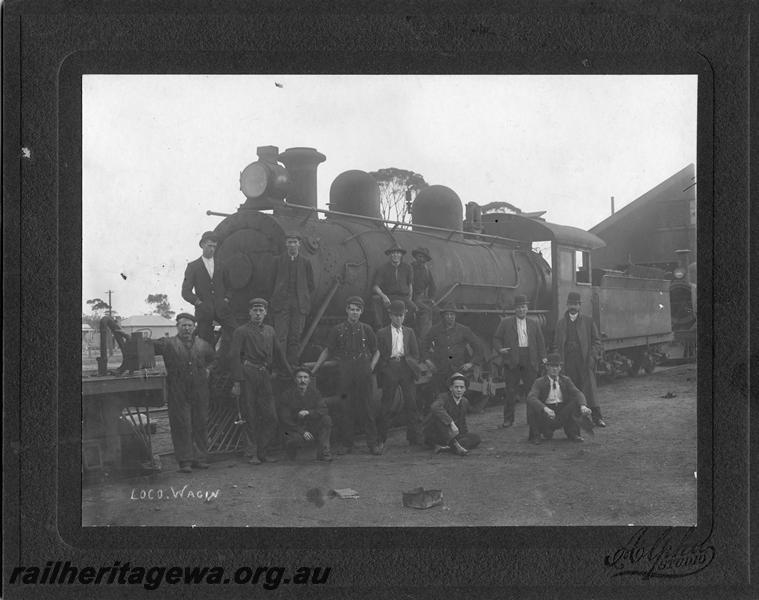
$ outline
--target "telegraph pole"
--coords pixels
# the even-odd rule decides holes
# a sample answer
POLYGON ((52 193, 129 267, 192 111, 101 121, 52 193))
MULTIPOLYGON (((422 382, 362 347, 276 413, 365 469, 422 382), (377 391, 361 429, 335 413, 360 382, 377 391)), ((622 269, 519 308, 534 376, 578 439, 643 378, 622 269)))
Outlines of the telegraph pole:
POLYGON ((111 296, 113 292, 109 289, 106 293, 108 294, 108 316, 111 317, 112 315, 112 307, 111 296))

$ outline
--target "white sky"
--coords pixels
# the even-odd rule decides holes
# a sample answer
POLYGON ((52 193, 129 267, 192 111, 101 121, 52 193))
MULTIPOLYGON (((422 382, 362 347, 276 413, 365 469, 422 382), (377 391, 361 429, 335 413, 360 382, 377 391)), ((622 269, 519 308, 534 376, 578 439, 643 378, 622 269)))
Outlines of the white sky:
POLYGON ((107 298, 106 290, 113 290, 113 307, 122 317, 152 312, 144 301, 148 294, 166 293, 175 312, 191 308, 181 299, 180 288, 186 263, 200 256, 198 241, 203 231, 214 229, 221 218, 206 216, 205 210, 233 213, 245 199, 239 189, 239 173, 256 158, 257 146, 314 147, 328 157, 318 170, 319 206, 326 208, 330 185, 336 176, 349 169, 374 170, 392 166, 421 173, 429 184, 448 185, 463 202, 507 201, 526 211, 547 210, 546 220, 588 229, 610 214, 610 196, 614 196, 617 210, 696 160, 696 111, 697 79, 696 75, 554 76, 517 75, 423 76, 247 75, 84 75, 83 80, 83 311, 88 313, 87 298, 107 298))

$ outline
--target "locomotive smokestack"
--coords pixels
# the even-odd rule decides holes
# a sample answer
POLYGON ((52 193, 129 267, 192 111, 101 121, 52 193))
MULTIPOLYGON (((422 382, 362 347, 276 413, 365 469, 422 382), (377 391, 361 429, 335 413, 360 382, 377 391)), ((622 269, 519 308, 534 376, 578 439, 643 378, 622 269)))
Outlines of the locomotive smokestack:
POLYGON ((298 147, 288 149, 277 157, 287 168, 292 181, 292 187, 287 199, 289 203, 317 208, 317 168, 320 163, 325 161, 327 157, 313 148, 298 147))

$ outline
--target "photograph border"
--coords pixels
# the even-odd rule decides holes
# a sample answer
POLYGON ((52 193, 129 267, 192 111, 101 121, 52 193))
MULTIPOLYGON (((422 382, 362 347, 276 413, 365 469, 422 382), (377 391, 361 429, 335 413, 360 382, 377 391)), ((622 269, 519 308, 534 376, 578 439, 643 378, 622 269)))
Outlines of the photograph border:
MULTIPOLYGON (((374 14, 324 52, 314 52, 307 23, 289 11, 270 10, 265 14, 215 12, 199 26, 194 15, 164 16, 144 25, 145 49, 103 52, 103 38, 114 32, 140 37, 139 21, 146 15, 105 11, 89 41, 85 15, 25 11, 18 4, 4 13, 5 81, 19 84, 6 86, 4 124, 18 114, 17 128, 6 127, 4 171, 6 190, 19 190, 19 206, 4 205, 5 298, 16 308, 18 320, 6 309, 5 357, 17 342, 18 365, 6 363, 5 392, 5 523, 18 526, 5 541, 4 582, 10 565, 70 557, 82 563, 106 564, 115 557, 143 557, 143 562, 189 564, 199 561, 240 564, 231 549, 283 564, 330 563, 338 573, 329 587, 406 588, 423 584, 472 585, 469 591, 500 590, 511 580, 521 595, 572 586, 574 592, 641 594, 641 585, 659 595, 664 588, 691 596, 714 586, 734 586, 739 592, 749 581, 748 409, 739 369, 748 374, 748 280, 735 282, 735 273, 748 272, 748 232, 736 231, 735 223, 748 223, 748 131, 731 121, 748 109, 748 98, 727 77, 731 45, 709 57, 691 48, 687 40, 658 52, 654 43, 640 48, 629 33, 624 50, 604 39, 599 49, 566 53, 537 47, 553 30, 582 39, 601 31, 605 21, 619 32, 628 13, 596 13, 581 19, 536 13, 521 30, 543 33, 529 41, 504 36, 515 15, 492 14, 437 17, 374 14), (698 524, 693 537, 714 547, 714 563, 702 572, 679 580, 621 579, 603 561, 629 540, 633 527, 271 528, 81 527, 81 487, 70 485, 81 478, 81 434, 81 397, 80 358, 72 350, 81 299, 81 74, 106 73, 480 73, 645 74, 694 73, 698 74, 698 211, 697 224, 699 284, 698 443, 698 524), (247 43, 217 26, 235 19, 261 30, 261 23, 280 26, 277 16, 301 23, 285 38, 276 35, 247 43), (206 35, 220 34, 209 50, 199 38, 188 51, 166 51, 171 45, 157 35, 156 21, 163 21, 172 35, 197 29, 206 35), (58 364, 41 366, 39 350, 55 342, 58 364), (53 20, 60 19, 77 34, 68 39, 56 30, 53 20), (419 36, 382 38, 395 25, 419 36), (54 43, 35 57, 48 28, 54 43), (292 51, 282 52, 265 47, 284 41, 292 51), (727 161, 742 157, 745 163, 722 171, 727 161), (31 159, 20 159, 19 147, 30 147, 31 159), (57 56, 59 68, 51 75, 50 61, 57 56), (545 586, 547 565, 551 565, 551 586, 545 586), (225 46, 246 51, 229 52, 216 48, 225 46), (372 34, 373 20, 384 24, 372 34)), ((330 25, 345 35, 350 20, 316 12, 317 29, 330 25)), ((653 34, 664 30, 650 13, 644 19, 653 34)), ((725 22, 717 29, 723 42, 731 34, 725 22)), ((697 13, 680 27, 698 29, 697 13)), ((98 593, 115 595, 118 590, 100 587, 98 593)), ((652 536, 668 528, 650 528, 652 536)), ((244 593, 231 586, 224 593, 244 593)))

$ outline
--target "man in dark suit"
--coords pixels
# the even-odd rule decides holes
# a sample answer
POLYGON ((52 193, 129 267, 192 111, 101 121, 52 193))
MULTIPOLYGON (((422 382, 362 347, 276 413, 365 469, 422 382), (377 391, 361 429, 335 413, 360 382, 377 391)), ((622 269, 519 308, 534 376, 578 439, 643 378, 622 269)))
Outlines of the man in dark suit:
POLYGON ((596 395, 595 363, 603 351, 602 343, 596 326, 591 317, 580 314, 581 298, 578 292, 569 292, 567 302, 567 310, 565 314, 557 323, 554 336, 554 348, 561 358, 564 365, 564 372, 584 394, 588 405, 592 412, 594 424, 600 427, 606 427, 596 395))
POLYGON ((320 461, 331 462, 332 458, 330 450, 330 437, 332 426, 332 421, 328 413, 328 406, 314 385, 310 385, 311 381, 310 373, 306 368, 298 367, 294 369, 295 386, 288 389, 281 396, 278 405, 278 411, 280 424, 283 430, 286 456, 291 460, 295 460, 297 456, 297 449, 314 442, 317 446, 316 459, 320 461))
POLYGON ((439 395, 433 403, 424 423, 424 437, 426 445, 434 447, 436 453, 451 450, 459 456, 467 455, 470 449, 477 447, 481 441, 479 436, 469 432, 466 420, 466 415, 469 409, 469 402, 464 395, 466 388, 466 378, 460 373, 454 373, 449 380, 449 391, 439 395))
POLYGON ((183 299, 193 305, 197 322, 197 335, 215 347, 214 319, 222 326, 221 346, 218 355, 222 361, 227 357, 232 335, 237 325, 231 310, 227 293, 227 280, 225 268, 215 260, 214 255, 219 240, 214 232, 207 231, 202 236, 199 244, 202 249, 202 256, 188 264, 185 271, 181 292, 183 299))
POLYGON ((315 289, 313 269, 310 261, 300 254, 301 236, 296 232, 287 232, 285 242, 287 251, 278 257, 274 263, 272 287, 273 291, 270 303, 272 307, 274 326, 280 345, 286 350, 288 362, 295 365, 298 360, 298 349, 306 318, 311 308, 311 300, 315 289))
POLYGON ((415 333, 412 329, 403 325, 407 307, 402 300, 393 300, 389 307, 391 325, 377 331, 377 343, 380 356, 382 397, 379 417, 377 421, 378 445, 376 454, 382 454, 384 450, 394 397, 397 389, 400 385, 403 398, 403 411, 407 441, 413 445, 422 444, 421 427, 421 416, 417 406, 415 380, 419 370, 419 349, 415 333))
POLYGON ((411 265, 413 272, 412 300, 417 308, 415 323, 415 332, 420 340, 424 338, 432 326, 432 303, 436 295, 436 286, 431 272, 427 263, 431 262, 432 258, 428 249, 420 246, 411 251, 414 260, 411 265))
POLYGON ((586 405, 585 397, 568 376, 560 375, 561 367, 561 357, 555 353, 548 356, 546 368, 547 374, 535 380, 527 398, 527 417, 529 428, 528 441, 539 445, 543 440, 552 438, 554 430, 563 428, 568 439, 574 442, 584 441, 580 433, 581 419, 589 418, 591 411, 586 405))
POLYGON ((513 426, 517 393, 524 397, 537 376, 540 365, 545 362, 546 349, 543 335, 540 328, 536 322, 527 318, 528 305, 526 296, 519 294, 514 297, 514 316, 503 319, 497 329, 493 341, 493 346, 504 358, 504 376, 506 385, 502 428, 513 426))

